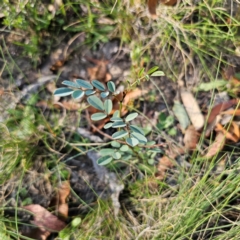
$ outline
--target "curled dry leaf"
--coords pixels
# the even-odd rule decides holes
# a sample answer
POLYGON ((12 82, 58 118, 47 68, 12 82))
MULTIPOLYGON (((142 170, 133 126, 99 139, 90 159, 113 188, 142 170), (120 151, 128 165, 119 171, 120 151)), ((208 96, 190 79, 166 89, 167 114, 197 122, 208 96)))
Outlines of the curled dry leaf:
POLYGON ((198 142, 199 140, 200 134, 196 131, 194 126, 192 125, 188 127, 185 133, 184 140, 183 139, 185 146, 185 148, 188 150, 195 150, 198 142))
POLYGON ((172 155, 166 155, 159 159, 159 162, 157 167, 158 171, 156 174, 156 178, 160 180, 162 180, 166 177, 165 174, 166 176, 166 171, 174 166, 173 161, 173 159, 177 156, 174 154, 170 154, 172 155))
POLYGON ((192 123, 196 130, 200 130, 204 125, 205 119, 204 121, 204 117, 197 102, 192 93, 191 93, 186 90, 182 89, 180 93, 181 93, 181 98, 190 119, 192 123))
POLYGON ((214 141, 209 147, 207 154, 205 156, 206 158, 210 158, 213 157, 218 154, 218 153, 223 147, 225 143, 226 139, 225 135, 223 134, 225 133, 219 132, 218 132, 216 137, 214 141))

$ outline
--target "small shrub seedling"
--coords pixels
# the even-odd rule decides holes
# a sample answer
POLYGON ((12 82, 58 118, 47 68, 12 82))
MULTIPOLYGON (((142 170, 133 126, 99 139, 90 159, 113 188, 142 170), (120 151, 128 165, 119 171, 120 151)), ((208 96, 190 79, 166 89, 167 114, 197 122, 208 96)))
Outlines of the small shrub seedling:
MULTIPOLYGON (((113 98, 119 94, 113 81, 109 81, 106 85, 96 79, 91 82, 80 79, 77 79, 76 82, 66 80, 61 83, 66 86, 55 90, 54 95, 63 97, 71 95, 75 99, 79 99, 85 96, 88 103, 99 112, 91 114, 91 121, 98 121, 110 117, 110 121, 104 125, 104 129, 112 128, 118 130, 111 136, 114 141, 111 144, 113 148, 105 148, 100 150, 101 157, 97 161, 99 165, 104 165, 109 164, 113 159, 117 160, 121 159, 126 161, 130 159, 134 156, 136 156, 142 160, 147 159, 149 164, 153 164, 156 153, 162 151, 156 147, 155 142, 151 141, 148 141, 145 135, 144 129, 131 123, 138 115, 139 113, 133 112, 124 117, 121 116, 122 101, 115 97, 119 103, 119 110, 113 111, 113 98)), ((150 76, 163 76, 164 72, 157 71, 158 67, 153 67, 144 75, 144 68, 139 75, 139 79, 132 84, 128 83, 130 88, 141 83, 141 81, 150 79, 150 76)))

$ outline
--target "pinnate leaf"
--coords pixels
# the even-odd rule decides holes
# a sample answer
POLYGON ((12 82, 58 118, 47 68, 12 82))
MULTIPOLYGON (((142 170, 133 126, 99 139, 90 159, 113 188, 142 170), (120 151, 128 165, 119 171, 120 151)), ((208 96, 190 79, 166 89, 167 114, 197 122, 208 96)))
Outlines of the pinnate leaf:
POLYGON ((105 111, 103 103, 100 98, 99 98, 96 96, 91 96, 87 98, 88 103, 95 108, 99 110, 105 111))
POLYGON ((130 159, 131 159, 132 155, 130 154, 126 154, 122 155, 122 160, 127 161, 130 159))
POLYGON ((105 92, 103 92, 100 94, 102 98, 106 98, 109 94, 109 92, 107 91, 105 92))
POLYGON ((94 90, 86 90, 85 93, 88 97, 89 96, 97 92, 94 90))
POLYGON ((59 96, 66 96, 70 95, 75 91, 69 88, 59 88, 54 91, 54 95, 59 96))
POLYGON ((76 83, 71 81, 65 80, 61 83, 64 85, 75 88, 79 88, 79 85, 76 83))
POLYGON ((112 154, 112 157, 117 160, 121 158, 121 154, 118 152, 116 152, 112 154))
POLYGON ((159 76, 165 76, 164 72, 160 71, 156 71, 150 75, 153 77, 156 76, 156 77, 159 76))
POLYGON ((115 151, 115 149, 109 148, 104 148, 99 151, 99 152, 101 156, 112 155, 115 151))
POLYGON ((112 156, 107 155, 105 156, 104 156, 98 159, 97 161, 98 165, 103 165, 101 166, 109 164, 113 159, 112 156))
POLYGON ((122 147, 121 145, 120 151, 121 151, 125 152, 129 150, 129 146, 127 145, 123 145, 122 147))
POLYGON ((120 130, 122 131, 119 131, 113 134, 112 137, 114 139, 119 139, 124 137, 129 134, 128 133, 128 132, 124 130, 120 130))
POLYGON ((157 66, 156 66, 152 67, 152 68, 148 70, 147 74, 149 74, 149 75, 157 71, 159 67, 157 66))
POLYGON ((119 117, 115 117, 113 116, 110 120, 115 122, 119 121, 123 121, 123 119, 119 117))
POLYGON ((96 121, 102 120, 103 119, 107 117, 108 116, 104 113, 103 112, 99 113, 96 113, 91 115, 91 120, 96 121))
POLYGON ((119 127, 125 127, 126 125, 126 123, 122 121, 117 121, 113 123, 112 126, 114 128, 119 128, 117 127, 121 128, 119 127))
POLYGON ((147 143, 147 138, 141 134, 139 133, 134 132, 130 134, 133 135, 131 136, 135 138, 138 139, 139 142, 142 143, 147 143))
POLYGON ((76 81, 79 87, 81 87, 87 89, 93 89, 93 88, 92 84, 87 81, 81 79, 77 79, 76 81))
POLYGON ((96 80, 93 80, 92 83, 92 85, 96 88, 101 91, 105 91, 105 88, 104 83, 103 85, 100 81, 96 80))
POLYGON ((151 148, 153 149, 149 149, 148 152, 153 153, 163 153, 163 151, 159 148, 151 148))
POLYGON ((108 129, 108 128, 112 127, 113 124, 114 123, 110 122, 104 125, 104 129, 108 129))
POLYGON ((112 141, 111 144, 111 146, 115 148, 118 148, 122 145, 120 143, 116 141, 112 141))
POLYGON ((114 91, 115 93, 116 88, 114 82, 110 81, 107 83, 108 90, 113 93, 114 91))
POLYGON ((134 138, 127 138, 126 141, 129 145, 133 147, 137 145, 139 143, 138 139, 134 138))
POLYGON ((113 105, 111 100, 109 99, 107 99, 104 103, 105 112, 108 114, 110 114, 112 110, 113 105))
POLYGON ((85 93, 83 92, 85 91, 80 90, 76 90, 72 93, 72 97, 75 99, 78 99, 83 97, 85 93))
POLYGON ((155 145, 157 143, 154 141, 148 141, 147 144, 149 146, 155 145))
POLYGON ((126 122, 128 122, 134 119, 138 116, 138 113, 132 113, 128 115, 125 119, 126 122))
POLYGON ((113 113, 113 117, 120 117, 119 110, 117 110, 113 113))
POLYGON ((141 128, 134 125, 130 125, 130 127, 131 131, 139 133, 143 135, 145 135, 144 130, 141 128))

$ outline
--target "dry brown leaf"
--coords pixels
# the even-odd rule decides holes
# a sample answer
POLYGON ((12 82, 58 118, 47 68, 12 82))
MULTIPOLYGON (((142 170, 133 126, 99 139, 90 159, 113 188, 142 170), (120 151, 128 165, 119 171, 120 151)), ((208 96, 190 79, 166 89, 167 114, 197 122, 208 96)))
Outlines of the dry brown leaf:
POLYGON ((144 95, 149 91, 145 90, 142 90, 138 88, 135 89, 131 91, 127 92, 123 99, 122 111, 122 115, 125 115, 128 111, 128 107, 130 104, 132 102, 140 97, 144 95))
POLYGON ((147 93, 147 90, 142 90, 138 88, 135 89, 127 92, 121 92, 117 95, 114 97, 113 102, 113 109, 111 113, 112 114, 117 110, 119 110, 119 102, 122 102, 122 109, 121 114, 122 116, 126 114, 128 112, 128 108, 134 100, 138 99, 138 98, 147 93))
POLYGON ((223 134, 225 133, 219 132, 218 132, 216 137, 214 141, 209 147, 207 154, 205 156, 206 158, 210 158, 213 157, 218 154, 218 153, 223 147, 225 143, 226 139, 225 135, 223 134))
POLYGON ((173 161, 173 159, 177 156, 173 154, 170 155, 166 155, 159 159, 158 168, 157 166, 158 172, 156 174, 156 178, 160 180, 162 180, 166 177, 165 174, 166 176, 166 171, 174 166, 173 161))
POLYGON ((232 110, 228 110, 220 113, 223 115, 223 114, 227 115, 240 116, 240 109, 230 109, 232 110))
POLYGON ((215 119, 210 123, 208 124, 206 129, 205 136, 205 137, 209 137, 211 133, 214 129, 217 124, 221 121, 221 116, 219 115, 217 115, 215 119))
POLYGON ((23 208, 33 213, 34 215, 34 219, 32 222, 32 224, 36 225, 41 231, 50 232, 58 232, 62 230, 66 225, 64 222, 43 207, 37 204, 30 204, 32 205, 24 206, 23 208))
POLYGON ((196 100, 192 93, 187 91, 187 90, 182 89, 180 93, 181 93, 181 96, 183 104, 185 108, 192 123, 196 130, 200 130, 204 125, 205 119, 204 121, 204 117, 196 100))
POLYGON ((214 121, 214 120, 217 116, 218 115, 223 111, 224 111, 229 108, 232 107, 232 106, 237 104, 239 100, 237 99, 233 99, 231 100, 230 100, 226 102, 221 103, 217 105, 212 108, 207 121, 208 123, 209 124, 214 121))
POLYGON ((138 88, 135 89, 131 91, 127 92, 123 100, 123 105, 127 106, 129 103, 129 102, 139 98, 140 97, 148 92, 147 90, 142 90, 138 88))
POLYGON ((239 140, 240 138, 240 130, 239 125, 235 122, 233 121, 231 125, 232 125, 233 130, 232 131, 236 136, 239 140))
MULTIPOLYGON (((239 137, 236 136, 234 132, 234 128, 231 124, 229 131, 228 131, 225 129, 224 128, 221 124, 217 124, 216 127, 216 129, 214 130, 222 132, 225 136, 227 140, 228 139, 234 142, 238 142, 239 138, 239 137)), ((239 127, 238 130, 239 132, 239 127)), ((239 134, 238 132, 237 134, 239 134)))
POLYGON ((195 129, 196 128, 192 125, 190 125, 187 129, 185 133, 184 139, 183 141, 185 145, 185 148, 188 150, 195 150, 198 142, 199 140, 200 135, 199 134, 195 129))

